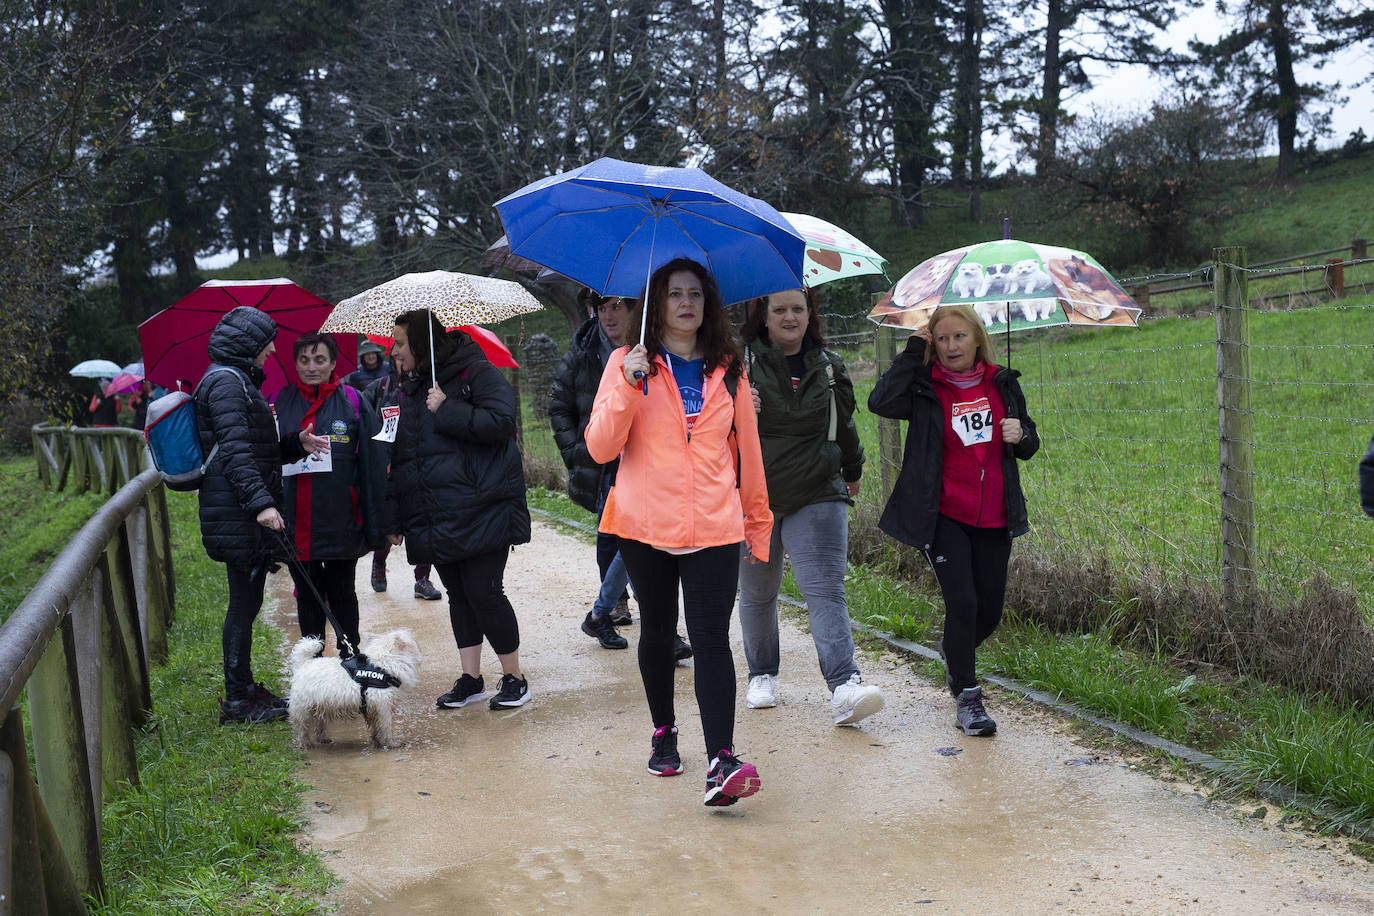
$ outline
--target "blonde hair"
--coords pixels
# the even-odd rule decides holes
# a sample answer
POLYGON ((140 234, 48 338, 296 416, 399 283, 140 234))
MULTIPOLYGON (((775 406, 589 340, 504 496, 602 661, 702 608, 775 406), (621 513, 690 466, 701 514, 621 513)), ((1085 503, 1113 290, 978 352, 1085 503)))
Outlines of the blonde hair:
POLYGON ((927 326, 932 336, 932 344, 926 348, 924 363, 929 364, 935 359, 935 348, 933 344, 933 337, 937 323, 947 317, 956 317, 962 320, 970 327, 975 343, 975 361, 979 360, 992 365, 995 361, 995 353, 991 339, 983 323, 979 318, 973 307, 967 304, 941 305, 931 313, 927 326))

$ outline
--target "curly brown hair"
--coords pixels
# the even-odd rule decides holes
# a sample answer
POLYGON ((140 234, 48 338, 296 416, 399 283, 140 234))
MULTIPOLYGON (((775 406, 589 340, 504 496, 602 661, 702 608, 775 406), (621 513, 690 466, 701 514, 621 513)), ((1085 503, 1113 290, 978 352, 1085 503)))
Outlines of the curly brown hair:
POLYGON ((662 349, 663 312, 666 308, 669 278, 674 272, 685 271, 696 276, 702 287, 704 303, 702 322, 697 334, 697 341, 703 353, 704 371, 708 374, 720 366, 726 366, 728 376, 738 378, 742 371, 741 355, 734 339, 728 314, 715 279, 705 267, 692 259, 681 257, 664 264, 654 272, 649 281, 647 301, 652 307, 633 311, 629 332, 631 341, 639 341, 641 322, 648 318, 644 334, 644 345, 650 356, 650 376, 658 372, 652 357, 662 349))

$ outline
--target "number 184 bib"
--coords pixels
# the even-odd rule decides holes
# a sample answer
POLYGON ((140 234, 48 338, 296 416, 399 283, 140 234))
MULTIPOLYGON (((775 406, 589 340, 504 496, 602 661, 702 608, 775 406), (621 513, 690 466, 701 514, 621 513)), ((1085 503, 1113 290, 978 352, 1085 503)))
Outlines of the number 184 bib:
POLYGON ((972 401, 956 402, 952 405, 951 427, 965 447, 993 442, 993 419, 990 400, 985 396, 972 401))

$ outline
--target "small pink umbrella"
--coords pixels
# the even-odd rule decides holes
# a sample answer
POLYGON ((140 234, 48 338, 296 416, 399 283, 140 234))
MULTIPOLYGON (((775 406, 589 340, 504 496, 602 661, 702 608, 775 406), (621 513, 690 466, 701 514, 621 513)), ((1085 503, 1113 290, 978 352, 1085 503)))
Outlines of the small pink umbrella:
MULTIPOLYGON (((459 325, 446 330, 460 330, 476 341, 490 362, 497 367, 518 368, 519 364, 497 334, 479 326, 473 325, 459 325)), ((386 348, 389 352, 394 343, 393 338, 382 335, 367 334, 366 338, 386 348)))
MULTIPOLYGON (((211 363, 206 349, 212 331, 223 315, 237 306, 252 306, 269 314, 279 326, 275 352, 264 367, 267 377, 261 391, 268 397, 297 379, 291 345, 302 333, 317 331, 334 306, 286 278, 262 280, 214 280, 204 283, 181 300, 144 321, 138 328, 147 379, 172 390, 183 381, 194 386, 211 363)), ((352 334, 335 334, 340 349, 336 375, 341 378, 357 367, 356 337, 352 334)))

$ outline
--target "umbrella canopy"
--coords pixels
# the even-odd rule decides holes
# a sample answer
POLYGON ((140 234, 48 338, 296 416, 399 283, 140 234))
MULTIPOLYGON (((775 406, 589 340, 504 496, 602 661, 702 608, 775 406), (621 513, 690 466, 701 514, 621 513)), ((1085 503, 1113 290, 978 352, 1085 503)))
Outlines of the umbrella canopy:
POLYGON ((481 263, 486 266, 503 267, 516 273, 524 275, 542 283, 573 282, 567 278, 532 261, 512 254, 507 236, 503 235, 488 247, 481 258, 481 263))
POLYGON ((394 327, 396 318, 404 312, 427 308, 446 327, 494 323, 519 315, 539 310, 543 306, 524 287, 513 281, 437 270, 428 272, 405 274, 340 302, 325 322, 323 330, 334 332, 351 331, 364 334, 389 335, 394 327))
MULTIPOLYGON (((286 278, 263 280, 209 280, 182 299, 143 322, 138 329, 147 376, 152 382, 173 390, 183 382, 194 385, 211 363, 206 349, 212 331, 223 315, 237 306, 251 306, 268 313, 279 326, 275 352, 264 367, 267 377, 261 389, 267 397, 297 380, 291 347, 297 337, 306 332, 318 330, 333 306, 286 278)), ((335 335, 340 350, 336 373, 340 378, 357 367, 355 335, 335 335)))
POLYGON ((69 370, 69 375, 76 377, 89 378, 112 378, 120 374, 121 368, 118 364, 106 359, 91 359, 80 362, 69 370))
MULTIPOLYGON (((475 325, 464 325, 446 329, 450 331, 460 330, 476 341, 490 362, 497 367, 518 368, 519 364, 498 335, 493 332, 475 325)), ((386 335, 367 334, 367 339, 381 345, 389 351, 394 344, 394 339, 386 335)))
POLYGON ((136 374, 122 372, 113 378, 103 391, 106 396, 133 392, 138 389, 143 378, 142 373, 136 374))
POLYGON ((541 179, 503 198, 494 205, 506 230, 511 254, 540 264, 604 295, 640 298, 654 269, 675 258, 689 257, 704 265, 714 277, 727 304, 802 286, 805 243, 795 229, 771 205, 728 188, 699 169, 647 166, 606 157, 570 171, 541 179))
POLYGON ((905 274, 871 311, 868 317, 880 325, 916 329, 924 326, 935 307, 950 304, 971 304, 990 332, 1008 332, 1056 325, 1137 326, 1141 310, 1124 290, 1091 256, 1076 250, 1006 239, 960 248, 932 257, 905 274))
POLYGON ((878 274, 886 277, 885 265, 888 261, 866 244, 845 230, 817 217, 798 213, 781 213, 805 240, 805 277, 807 285, 813 288, 824 283, 859 275, 878 274))

